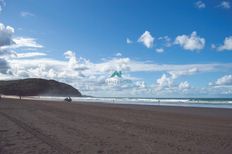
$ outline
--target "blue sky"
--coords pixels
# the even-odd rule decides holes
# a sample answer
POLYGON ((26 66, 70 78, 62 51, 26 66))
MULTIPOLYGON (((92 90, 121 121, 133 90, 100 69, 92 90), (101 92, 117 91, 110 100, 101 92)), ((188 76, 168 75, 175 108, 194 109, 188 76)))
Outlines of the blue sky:
POLYGON ((38 77, 57 80, 68 83, 79 89, 82 93, 97 96, 136 96, 159 97, 231 97, 232 91, 232 7, 232 2, 228 0, 190 0, 186 1, 162 0, 90 0, 19 0, 0 0, 0 51, 1 65, 0 79, 8 79, 38 77), (109 78, 112 73, 120 70, 123 74, 123 78, 109 78))

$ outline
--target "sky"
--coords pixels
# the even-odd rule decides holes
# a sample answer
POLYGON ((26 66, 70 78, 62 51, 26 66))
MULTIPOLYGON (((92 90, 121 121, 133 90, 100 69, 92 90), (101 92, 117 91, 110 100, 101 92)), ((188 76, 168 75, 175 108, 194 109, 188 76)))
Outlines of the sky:
POLYGON ((0 0, 0 80, 6 80, 30 78, 39 78, 52 79, 67 83, 80 90, 82 94, 94 96, 115 97, 232 97, 232 0, 190 0, 186 1, 174 0, 61 0, 0 0), (111 77, 115 71, 122 71, 122 76, 111 77))

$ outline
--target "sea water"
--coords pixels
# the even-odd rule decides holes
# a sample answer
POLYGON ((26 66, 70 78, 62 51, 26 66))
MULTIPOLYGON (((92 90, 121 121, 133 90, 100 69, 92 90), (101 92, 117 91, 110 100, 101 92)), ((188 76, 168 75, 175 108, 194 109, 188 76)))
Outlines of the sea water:
MULTIPOLYGON (((79 102, 77 101, 84 102, 92 102, 103 103, 122 104, 142 105, 149 105, 168 106, 173 106, 192 107, 200 107, 219 108, 231 108, 232 110, 232 98, 148 98, 128 97, 72 97, 73 102, 79 102)), ((65 97, 34 97, 34 99, 50 100, 63 101, 65 97)))

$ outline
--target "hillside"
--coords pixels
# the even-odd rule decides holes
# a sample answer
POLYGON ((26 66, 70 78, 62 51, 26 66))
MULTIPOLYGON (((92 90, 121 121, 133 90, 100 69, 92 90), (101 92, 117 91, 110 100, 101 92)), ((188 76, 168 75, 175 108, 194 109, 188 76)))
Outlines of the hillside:
POLYGON ((79 97, 82 95, 81 94, 78 90, 71 86, 67 84, 59 82, 54 80, 50 80, 33 78, 28 78, 30 79, 12 80, 4 81, 0 81, 0 94, 9 95, 28 96, 72 96, 79 97))

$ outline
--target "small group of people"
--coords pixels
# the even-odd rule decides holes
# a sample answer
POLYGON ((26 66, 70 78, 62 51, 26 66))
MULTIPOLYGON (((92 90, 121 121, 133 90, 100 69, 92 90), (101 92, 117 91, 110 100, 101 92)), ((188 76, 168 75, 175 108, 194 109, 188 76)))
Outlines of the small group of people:
POLYGON ((69 97, 71 96, 67 97, 63 100, 66 101, 67 103, 71 103, 72 101, 71 97, 69 97))

